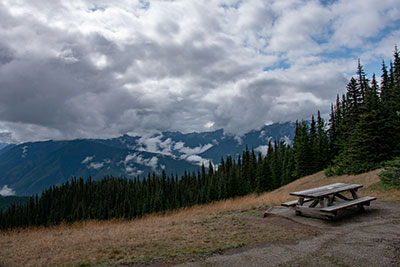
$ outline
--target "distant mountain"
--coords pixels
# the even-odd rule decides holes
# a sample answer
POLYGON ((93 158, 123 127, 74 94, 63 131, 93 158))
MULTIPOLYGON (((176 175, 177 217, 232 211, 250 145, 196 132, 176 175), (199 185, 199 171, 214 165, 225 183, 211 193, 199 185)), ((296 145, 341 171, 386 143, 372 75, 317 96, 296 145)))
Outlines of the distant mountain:
POLYGON ((266 153, 267 145, 269 140, 279 140, 283 139, 290 143, 294 137, 295 123, 287 122, 265 126, 258 130, 254 130, 240 137, 226 134, 221 130, 210 132, 195 133, 165 132, 146 137, 124 135, 117 138, 107 139, 84 139, 65 141, 30 142, 17 145, 8 146, 0 150, 0 187, 6 185, 14 190, 17 195, 29 195, 40 192, 51 185, 58 185, 68 180, 73 176, 96 179, 109 175, 131 178, 138 176, 142 177, 153 171, 159 173, 164 169, 168 174, 173 173, 181 174, 186 170, 196 172, 203 162, 207 167, 210 160, 213 164, 218 164, 223 156, 231 155, 235 157, 243 151, 247 145, 249 149, 254 149, 258 152, 266 153))
POLYGON ((12 147, 13 146, 15 145, 13 144, 4 143, 0 142, 0 154, 1 154, 7 150, 8 149, 12 147))
POLYGON ((9 144, 0 142, 0 150, 1 150, 9 144))

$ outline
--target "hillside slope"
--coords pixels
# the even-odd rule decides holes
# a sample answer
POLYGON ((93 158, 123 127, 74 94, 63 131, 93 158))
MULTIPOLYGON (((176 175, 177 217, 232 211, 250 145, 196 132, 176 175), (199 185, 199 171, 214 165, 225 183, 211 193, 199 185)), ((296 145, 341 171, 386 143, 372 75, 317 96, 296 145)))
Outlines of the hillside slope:
MULTIPOLYGON (((278 217, 262 218, 263 211, 269 207, 290 199, 289 192, 339 182, 364 184, 359 194, 377 196, 379 201, 373 203, 368 209, 374 210, 374 205, 393 205, 400 208, 400 191, 392 190, 374 189, 374 184, 379 181, 377 174, 381 170, 376 170, 371 172, 355 176, 325 177, 322 172, 305 177, 272 192, 265 193, 259 196, 253 195, 190 208, 169 213, 165 215, 151 215, 144 218, 130 221, 91 221, 54 227, 0 232, 0 263, 12 266, 36 266, 69 265, 75 266, 97 264, 110 265, 157 262, 167 263, 167 265, 184 262, 193 258, 202 261, 203 257, 232 248, 242 247, 238 252, 254 247, 259 247, 268 244, 279 247, 285 239, 284 245, 296 240, 310 240, 323 235, 321 228, 278 217), (380 201, 390 201, 396 204, 380 204, 380 201)), ((356 221, 362 220, 362 215, 356 221)), ((334 224, 334 229, 338 229, 334 224)))

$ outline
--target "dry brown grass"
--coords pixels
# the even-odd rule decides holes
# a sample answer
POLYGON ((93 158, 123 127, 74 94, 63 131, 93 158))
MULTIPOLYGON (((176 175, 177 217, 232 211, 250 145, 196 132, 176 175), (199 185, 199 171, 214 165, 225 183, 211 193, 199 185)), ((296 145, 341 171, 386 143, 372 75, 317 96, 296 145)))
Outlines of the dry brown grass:
POLYGON ((363 184, 360 194, 377 196, 380 201, 400 201, 400 190, 385 191, 381 189, 370 189, 371 185, 379 181, 377 174, 381 170, 377 170, 372 172, 355 176, 325 177, 322 172, 298 180, 277 190, 257 196, 253 195, 185 209, 162 216, 154 215, 131 221, 110 221, 100 222, 94 221, 82 222, 71 225, 64 225, 48 228, 35 228, 0 232, 0 263, 12 266, 73 266, 97 264, 111 264, 154 261, 179 261, 195 256, 213 253, 223 249, 287 239, 294 239, 316 234, 314 230, 303 226, 299 226, 288 220, 282 223, 282 219, 277 223, 274 218, 266 220, 262 218, 262 211, 269 206, 277 205, 290 199, 289 192, 301 190, 309 188, 338 182, 363 184))
POLYGON ((177 261, 186 259, 193 256, 212 253, 224 249, 259 243, 287 239, 300 238, 316 233, 312 230, 299 227, 294 223, 288 220, 286 227, 275 224, 271 221, 267 224, 258 211, 250 210, 243 212, 207 212, 207 208, 198 207, 165 216, 150 216, 146 218, 128 222, 122 221, 97 222, 93 221, 77 223, 71 226, 62 225, 56 227, 4 232, 0 234, 0 257, 2 262, 11 266, 55 266, 93 264, 98 263, 109 264, 128 263, 161 259, 177 261), (287 224, 291 224, 290 231, 287 230, 287 224))

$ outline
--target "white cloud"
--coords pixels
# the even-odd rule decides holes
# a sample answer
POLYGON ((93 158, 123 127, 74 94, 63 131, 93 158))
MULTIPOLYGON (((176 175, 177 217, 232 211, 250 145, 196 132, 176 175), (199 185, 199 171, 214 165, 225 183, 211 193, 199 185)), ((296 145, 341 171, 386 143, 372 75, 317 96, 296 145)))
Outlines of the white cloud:
POLYGON ((174 150, 179 150, 183 148, 185 144, 184 142, 180 141, 179 141, 175 143, 173 147, 174 150))
POLYGON ((15 191, 12 189, 7 186, 9 185, 4 185, 0 190, 0 195, 3 196, 10 196, 15 195, 15 191))
POLYGON ((88 169, 92 169, 96 170, 100 169, 104 166, 104 162, 91 162, 87 167, 88 169))
POLYGON ((273 137, 268 136, 266 132, 263 130, 260 132, 260 134, 258 138, 262 140, 265 140, 266 142, 266 143, 270 141, 272 138, 273 137))
POLYGON ((92 156, 90 156, 84 157, 86 158, 81 161, 81 164, 87 164, 86 168, 91 169, 98 170, 104 167, 105 164, 109 164, 113 162, 109 159, 104 159, 103 161, 99 162, 93 162, 95 155, 92 156))
POLYGON ((154 169, 158 168, 157 167, 158 162, 158 158, 155 156, 153 156, 150 160, 144 161, 144 164, 153 168, 154 169))
POLYGON ((141 170, 139 170, 135 167, 127 166, 126 165, 125 170, 126 174, 130 176, 136 176, 141 175, 145 172, 141 170))
POLYGON ((128 154, 125 158, 123 163, 125 164, 123 165, 128 165, 130 161, 134 160, 136 158, 136 154, 128 154))
POLYGON ((258 146, 255 150, 256 152, 260 152, 263 156, 267 155, 268 147, 268 145, 260 145, 262 146, 258 146))
POLYGON ((105 55, 99 54, 96 53, 91 56, 91 59, 93 63, 97 68, 101 70, 107 67, 108 63, 107 57, 105 55))
MULTIPOLYGON (((150 157, 152 158, 145 158, 141 155, 137 153, 132 153, 134 154, 128 154, 125 159, 124 162, 124 166, 130 170, 131 170, 130 162, 133 162, 142 165, 150 167, 154 170, 156 170, 158 166, 158 158, 155 156, 150 157)), ((131 172, 129 171, 127 170, 127 172, 131 172)))
MULTIPOLYGON (((141 137, 137 142, 138 146, 138 150, 161 154, 170 156, 175 157, 172 153, 174 151, 180 154, 180 158, 187 161, 201 166, 203 163, 207 163, 207 167, 210 160, 204 159, 197 154, 203 153, 214 146, 211 144, 200 145, 197 147, 189 147, 185 146, 185 143, 181 141, 177 142, 172 141, 171 138, 167 138, 166 140, 162 141, 162 134, 158 134, 150 137, 148 136, 141 137)), ((154 171, 158 165, 158 158, 154 156, 150 159, 144 159, 142 155, 135 153, 134 154, 130 154, 125 158, 124 165, 127 166, 130 161, 143 165, 151 167, 154 171)))
POLYGON ((197 154, 199 154, 203 153, 212 147, 213 147, 213 144, 210 144, 200 145, 197 147, 186 147, 184 143, 180 141, 181 142, 176 142, 173 147, 175 151, 176 149, 180 154, 181 152, 180 158, 189 162, 200 166, 203 164, 208 167, 208 162, 212 161, 211 160, 202 158, 202 157, 197 154))
POLYGON ((394 47, 400 45, 399 37, 397 36, 400 36, 400 29, 398 30, 392 32, 392 33, 381 39, 377 45, 372 46, 361 55, 360 58, 362 58, 364 63, 373 62, 381 62, 383 59, 388 64, 391 59, 392 59, 394 47))
POLYGON ((88 163, 93 160, 94 156, 88 156, 83 160, 82 160, 81 164, 85 164, 88 163))
POLYGON ((333 22, 332 27, 333 33, 331 41, 333 45, 338 45, 350 48, 364 46, 366 41, 370 38, 379 35, 384 28, 399 20, 400 16, 399 2, 396 0, 377 1, 373 0, 357 0, 353 1, 339 1, 332 5, 332 18, 333 22))
POLYGON ((234 139, 240 146, 243 142, 243 141, 241 137, 237 135, 235 135, 234 138, 234 139))
POLYGON ((10 143, 14 143, 15 141, 13 140, 12 133, 8 131, 3 131, 5 132, 0 132, 0 142, 6 143, 8 144, 10 143))
POLYGON ((213 127, 214 126, 214 122, 207 122, 204 126, 204 127, 209 129, 213 127))
POLYGON ((162 134, 159 134, 155 136, 150 136, 146 135, 137 140, 138 148, 139 151, 144 151, 161 154, 172 156, 171 152, 173 144, 172 140, 169 138, 165 139, 167 140, 162 141, 162 134))
POLYGON ((316 1, 306 1, 304 4, 300 3, 294 4, 285 7, 285 11, 278 17, 273 28, 271 30, 271 36, 268 49, 278 52, 282 52, 294 50, 298 51, 299 50, 308 54, 320 52, 320 48, 315 39, 323 39, 327 38, 326 34, 329 29, 330 11, 322 6, 316 1))
POLYGON ((200 154, 206 151, 212 147, 214 146, 211 144, 206 144, 205 146, 201 145, 197 147, 192 148, 184 146, 179 149, 179 152, 185 154, 185 155, 189 155, 200 154))
POLYGON ((21 157, 24 158, 27 156, 28 150, 28 146, 23 146, 22 149, 22 153, 21 157))
MULTIPOLYGON (((398 35, 400 18, 399 0, 345 0, 331 1, 327 4, 314 0, 185 1, 133 1, 117 0, 112 2, 79 0, 73 1, 20 1, 2 0, 0 4, 0 88, 7 88, 0 91, 0 131, 12 133, 12 139, 18 142, 33 140, 109 137, 129 132, 140 135, 163 131, 179 131, 188 132, 224 128, 227 133, 240 135, 267 123, 309 118, 318 108, 323 114, 329 112, 329 105, 338 93, 343 93, 348 78, 355 70, 358 57, 372 65, 390 57, 398 35)), ((173 142, 156 137, 141 146, 143 150, 171 155, 173 142)))
POLYGON ((197 155, 192 155, 185 157, 181 157, 187 161, 195 164, 201 166, 204 164, 204 166, 208 167, 208 165, 211 160, 203 158, 197 155))

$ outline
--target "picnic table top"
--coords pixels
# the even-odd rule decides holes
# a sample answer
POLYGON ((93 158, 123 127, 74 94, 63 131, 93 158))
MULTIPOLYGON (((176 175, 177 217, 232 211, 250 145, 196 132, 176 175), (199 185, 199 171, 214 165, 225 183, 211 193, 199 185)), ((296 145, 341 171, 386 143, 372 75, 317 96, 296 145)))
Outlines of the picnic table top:
POLYGON ((327 196, 345 191, 351 190, 355 190, 363 186, 364 185, 356 184, 334 183, 336 184, 332 184, 316 188, 295 192, 291 192, 290 195, 301 197, 314 198, 322 197, 327 196))

